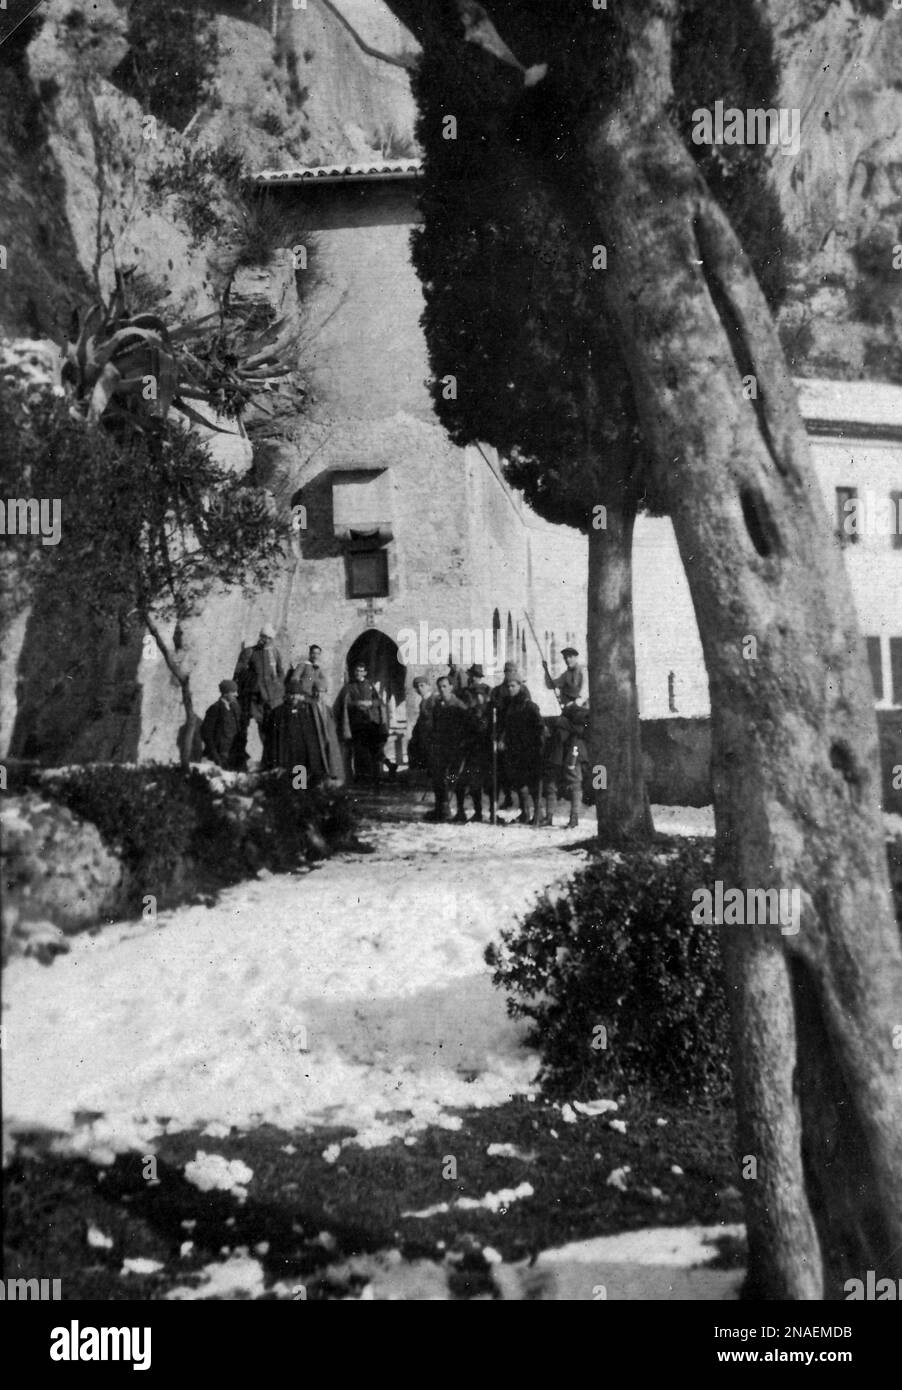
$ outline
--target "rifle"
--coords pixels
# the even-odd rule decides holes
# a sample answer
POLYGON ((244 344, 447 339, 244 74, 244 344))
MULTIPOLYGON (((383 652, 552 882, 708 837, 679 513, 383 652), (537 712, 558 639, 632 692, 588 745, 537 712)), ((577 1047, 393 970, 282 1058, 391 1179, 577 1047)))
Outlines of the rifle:
POLYGON ((564 707, 564 702, 559 689, 551 684, 552 680, 551 674, 536 633, 531 619, 528 612, 524 611, 524 615, 529 626, 532 635, 540 654, 541 663, 550 688, 554 689, 560 709, 564 707))
POLYGON ((492 798, 490 816, 490 823, 494 826, 497 822, 496 810, 497 802, 497 735, 496 726, 497 710, 493 704, 491 712, 492 761, 492 798))

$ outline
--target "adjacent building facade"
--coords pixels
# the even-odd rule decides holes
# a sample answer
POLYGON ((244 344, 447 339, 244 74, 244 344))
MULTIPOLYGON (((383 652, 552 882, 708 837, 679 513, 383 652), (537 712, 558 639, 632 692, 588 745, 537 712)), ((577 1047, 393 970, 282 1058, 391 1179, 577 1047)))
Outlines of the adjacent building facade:
MULTIPOLYGON (((865 636, 877 708, 902 709, 902 387, 881 383, 799 379, 797 384, 801 411, 810 438, 815 475, 821 491, 825 531, 831 532, 845 560, 861 630, 865 636)), ((634 544, 634 589, 640 712, 646 718, 705 716, 709 711, 708 687, 699 635, 688 587, 669 520, 639 517, 634 544)))

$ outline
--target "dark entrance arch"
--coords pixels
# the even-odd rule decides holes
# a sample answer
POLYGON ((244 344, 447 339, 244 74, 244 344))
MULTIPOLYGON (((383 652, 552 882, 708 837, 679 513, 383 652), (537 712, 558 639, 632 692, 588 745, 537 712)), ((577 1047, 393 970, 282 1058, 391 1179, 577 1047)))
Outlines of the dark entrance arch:
POLYGON ((384 633, 376 629, 367 629, 356 638, 347 653, 347 679, 355 662, 361 662, 366 666, 369 679, 376 684, 384 698, 392 700, 396 709, 405 702, 407 667, 400 662, 398 644, 384 633))

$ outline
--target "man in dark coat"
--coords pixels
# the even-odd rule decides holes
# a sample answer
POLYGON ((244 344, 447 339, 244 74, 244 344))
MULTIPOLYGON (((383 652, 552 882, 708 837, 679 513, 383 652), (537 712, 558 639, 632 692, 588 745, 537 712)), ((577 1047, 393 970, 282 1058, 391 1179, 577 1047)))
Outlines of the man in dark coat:
POLYGON ((226 770, 244 770, 246 763, 244 718, 238 701, 238 686, 233 680, 222 680, 219 685, 220 697, 206 710, 201 727, 204 756, 226 770))
POLYGON ((375 685, 368 679, 366 665, 358 662, 352 670, 352 679, 343 686, 336 700, 333 710, 339 734, 349 751, 353 780, 358 781, 371 780, 377 787, 381 779, 383 749, 389 732, 388 719, 384 704, 375 685))
POLYGON ((281 655, 275 645, 275 630, 269 623, 261 628, 257 643, 242 650, 235 668, 234 679, 238 682, 239 698, 246 726, 253 720, 257 723, 264 749, 267 743, 268 729, 273 711, 281 704, 284 697, 285 672, 281 655))
POLYGON ((515 667, 507 676, 507 697, 500 710, 499 727, 499 748, 503 751, 509 784, 518 791, 521 809, 518 823, 531 824, 536 813, 542 769, 541 760, 545 732, 541 714, 537 706, 529 697, 515 667))
POLYGON ((436 806, 424 819, 439 822, 447 820, 449 792, 457 783, 462 771, 465 758, 466 722, 466 706, 453 694, 450 676, 441 676, 437 682, 437 697, 432 712, 431 770, 436 806))
POLYGON ((464 679, 455 693, 466 705, 473 706, 476 702, 476 690, 478 686, 485 685, 485 678, 483 668, 480 664, 473 664, 467 671, 464 679))
POLYGON ((305 699, 301 682, 292 678, 285 687, 285 699, 273 713, 270 720, 266 762, 269 767, 286 769, 298 778, 297 786, 302 789, 318 786, 333 774, 327 761, 316 723, 311 703, 305 699))
MULTIPOLYGON (((520 682, 520 687, 525 693, 527 700, 532 698, 528 687, 521 679, 515 662, 509 660, 504 664, 502 681, 491 689, 489 698, 491 707, 495 709, 496 725, 500 730, 503 707, 509 698, 507 682, 510 673, 514 673, 520 682)), ((498 760, 498 785, 503 809, 510 809, 513 805, 513 791, 516 790, 509 776, 506 760, 503 750, 499 747, 498 760)))
POLYGON ((493 810, 492 775, 492 713, 489 703, 490 690, 486 683, 477 682, 468 686, 465 714, 463 722, 464 754, 463 770, 456 786, 457 813, 454 820, 460 824, 466 823, 465 797, 468 790, 474 805, 473 821, 482 823, 482 796, 484 788, 488 794, 490 820, 493 810))
POLYGON ((419 707, 407 749, 408 765, 412 771, 429 771, 431 767, 431 752, 433 733, 433 711, 437 698, 432 692, 429 678, 421 675, 414 679, 413 688, 419 699, 419 707))
POLYGON ((560 714, 545 721, 548 734, 543 761, 542 792, 545 804, 543 816, 538 807, 539 823, 544 826, 553 826, 558 793, 564 796, 570 801, 569 829, 578 826, 584 770, 589 760, 587 737, 589 710, 571 703, 560 714))

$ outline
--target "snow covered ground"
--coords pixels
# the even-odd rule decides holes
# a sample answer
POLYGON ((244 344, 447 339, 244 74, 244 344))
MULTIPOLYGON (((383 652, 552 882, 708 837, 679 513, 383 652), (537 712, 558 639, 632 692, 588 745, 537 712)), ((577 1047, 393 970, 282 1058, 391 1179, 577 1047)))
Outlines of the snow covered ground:
MULTIPOLYGON (((153 1153, 156 1136, 200 1127, 210 1140, 186 1175, 200 1187, 231 1187, 240 1201, 251 1171, 216 1154, 216 1139, 266 1122, 290 1131, 345 1124, 357 1130, 352 1145, 376 1146, 436 1124, 454 1130, 462 1124, 454 1109, 493 1106, 530 1090, 537 1067, 482 958, 485 945, 526 909, 540 891, 572 875, 587 859, 575 845, 591 831, 589 821, 575 831, 419 823, 364 824, 361 834, 375 852, 337 856, 306 874, 261 877, 223 893, 213 907, 192 906, 161 914, 156 923, 127 923, 73 939, 71 952, 46 969, 31 959, 16 959, 6 971, 4 1073, 6 1122, 13 1130, 44 1128, 57 1132, 54 1148, 108 1163, 119 1150, 153 1153)), ((735 1298, 739 1272, 697 1270, 715 1255, 710 1232, 686 1229, 642 1232, 545 1252, 537 1272, 506 1265, 498 1278, 505 1297, 522 1297, 531 1280, 539 1277, 545 1298, 594 1298, 603 1285, 613 1298, 735 1298)), ((388 1252, 371 1260, 367 1298, 446 1297, 440 1272, 403 1266, 388 1252)), ((178 1297, 260 1296, 263 1274, 251 1256, 239 1268, 233 1258, 209 1270, 208 1289, 187 1289, 178 1297), (235 1294, 221 1291, 234 1278, 235 1294)), ((656 808, 657 828, 674 833, 711 833, 710 810, 656 808)), ((323 1157, 335 1162, 342 1146, 333 1144, 323 1157)))
POLYGON ((31 959, 14 960, 6 975, 5 1109, 8 1121, 72 1133, 76 1114, 100 1115, 92 1126, 79 1125, 77 1145, 89 1149, 145 1148, 156 1133, 214 1123, 245 1128, 266 1121, 288 1129, 327 1123, 354 1125, 361 1143, 381 1143, 394 1134, 441 1122, 446 1107, 493 1105, 530 1088, 536 1059, 521 1047, 522 1029, 508 1018, 482 958, 485 945, 547 885, 576 871, 586 854, 563 849, 586 832, 507 827, 397 824, 363 827, 376 853, 335 857, 310 874, 262 877, 225 892, 213 907, 191 906, 160 914, 156 924, 139 922, 72 939, 72 950, 47 970, 31 959), (411 1117, 388 1121, 379 1115, 409 1110, 411 1117))

